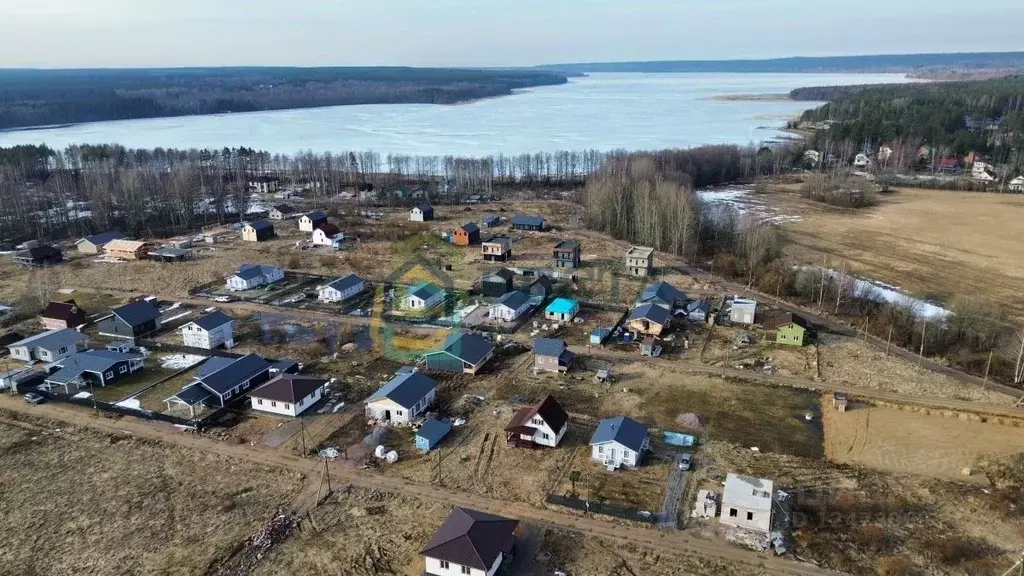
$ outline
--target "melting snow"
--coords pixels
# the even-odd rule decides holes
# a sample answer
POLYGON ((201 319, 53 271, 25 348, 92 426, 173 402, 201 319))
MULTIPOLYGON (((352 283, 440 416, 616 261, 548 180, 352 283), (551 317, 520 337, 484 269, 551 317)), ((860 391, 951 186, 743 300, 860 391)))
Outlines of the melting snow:
POLYGON ((204 356, 188 354, 177 354, 173 355, 167 355, 160 358, 162 368, 170 370, 182 370, 193 366, 205 360, 204 356))
POLYGON ((697 195, 702 201, 711 206, 721 206, 733 209, 742 217, 755 219, 755 221, 781 224, 803 220, 801 216, 783 214, 778 208, 771 206, 755 197, 751 188, 747 186, 730 186, 732 187, 697 190, 697 195))

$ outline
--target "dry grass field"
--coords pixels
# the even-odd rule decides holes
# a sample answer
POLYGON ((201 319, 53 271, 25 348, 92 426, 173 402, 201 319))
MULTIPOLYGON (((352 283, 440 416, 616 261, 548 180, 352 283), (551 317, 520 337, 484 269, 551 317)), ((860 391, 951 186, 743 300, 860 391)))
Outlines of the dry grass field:
POLYGON ((104 434, 32 418, 27 423, 47 428, 48 433, 4 423, 0 425, 0 524, 0 572, 8 574, 119 574, 172 575, 203 574, 211 563, 226 554, 268 519, 277 507, 286 504, 302 484, 297 475, 134 438, 104 434))
POLYGON ((914 189, 905 189, 884 198, 879 206, 861 211, 830 209, 802 200, 790 192, 770 195, 766 201, 778 205, 785 213, 803 216, 801 221, 786 223, 783 227, 789 240, 788 253, 796 262, 819 265, 826 254, 835 265, 847 260, 855 272, 902 288, 915 294, 944 300, 957 296, 976 296, 1001 305, 1017 316, 1024 316, 1024 306, 1018 296, 1024 289, 1024 243, 1019 241, 1020 226, 1024 219, 1024 196, 914 189))

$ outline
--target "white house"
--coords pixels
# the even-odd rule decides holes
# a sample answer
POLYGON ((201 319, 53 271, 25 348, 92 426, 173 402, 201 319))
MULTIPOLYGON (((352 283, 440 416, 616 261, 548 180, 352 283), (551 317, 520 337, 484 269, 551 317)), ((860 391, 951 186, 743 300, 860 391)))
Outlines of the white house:
POLYGON ((429 308, 438 304, 444 299, 445 293, 443 289, 436 285, 430 282, 424 281, 412 287, 404 298, 403 303, 404 307, 411 310, 417 310, 429 308))
POLYGON ((184 346, 211 350, 223 345, 228 348, 234 347, 233 331, 234 327, 234 320, 219 310, 209 314, 204 315, 185 325, 180 329, 182 334, 184 346))
POLYGON ((520 290, 516 290, 505 294, 493 305, 488 309, 488 315, 490 319, 506 321, 514 321, 517 319, 530 308, 530 295, 520 290))
POLYGON ((984 162, 976 161, 972 167, 972 179, 985 182, 994 182, 996 178, 993 166, 984 162))
POLYGON ((364 281, 353 273, 344 277, 336 279, 324 286, 318 287, 318 299, 322 302, 332 303, 335 302, 341 302, 361 293, 366 289, 366 285, 364 281))
POLYGON ((72 329, 60 329, 58 330, 49 330, 8 345, 8 348, 11 358, 23 362, 39 361, 44 362, 55 362, 85 350, 88 339, 86 335, 72 329))
POLYGON ((422 204, 412 208, 409 213, 409 217, 410 221, 422 222, 429 221, 434 219, 434 211, 433 207, 427 204, 422 204))
POLYGON ((284 270, 278 267, 256 264, 242 264, 235 273, 226 279, 226 285, 229 290, 234 291, 241 291, 253 289, 261 285, 270 284, 284 279, 284 270))
POLYGON ((424 576, 494 576, 505 561, 510 559, 516 542, 515 532, 518 525, 517 521, 478 511, 455 507, 421 551, 425 561, 424 576))
POLYGON ((769 480, 729 473, 727 477, 722 498, 722 508, 720 523, 761 532, 767 532, 771 531, 773 482, 769 480))
POLYGON ((389 422, 395 424, 408 424, 427 409, 433 403, 436 396, 437 382, 419 372, 404 372, 395 376, 366 400, 365 412, 367 417, 382 422, 389 422))
POLYGON ((855 167, 863 169, 869 168, 871 166, 872 162, 869 156, 865 153, 858 153, 855 158, 853 164, 855 167))
POLYGON ((507 442, 511 445, 522 446, 543 445, 541 446, 555 447, 560 443, 568 429, 569 416, 553 397, 549 395, 538 404, 520 409, 505 428, 507 442))
POLYGON ((634 468, 641 463, 643 456, 643 451, 649 449, 649 436, 647 428, 642 424, 627 417, 617 417, 602 420, 589 443, 592 450, 592 459, 602 463, 606 467, 611 470, 621 467, 634 468))
POLYGON ((319 246, 333 246, 341 243, 344 239, 344 234, 342 234, 336 225, 329 223, 325 223, 316 228, 312 234, 312 244, 319 246))
POLYGON ((320 378, 290 374, 281 374, 249 393, 252 409, 287 416, 296 417, 319 401, 322 397, 327 380, 320 378))
POLYGON ((327 214, 320 210, 315 210, 300 217, 299 222, 299 230, 312 233, 317 227, 327 223, 327 214))
POLYGON ((1016 192, 1024 192, 1024 176, 1018 176, 1009 183, 1009 190, 1016 192))

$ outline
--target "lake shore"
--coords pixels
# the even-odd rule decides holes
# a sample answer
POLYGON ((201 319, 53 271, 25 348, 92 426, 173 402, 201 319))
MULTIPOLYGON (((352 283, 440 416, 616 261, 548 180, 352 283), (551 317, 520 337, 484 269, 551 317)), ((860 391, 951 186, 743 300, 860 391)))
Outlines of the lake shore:
POLYGON ((723 95, 718 95, 705 98, 703 100, 738 102, 792 102, 793 100, 786 94, 727 94, 723 95))

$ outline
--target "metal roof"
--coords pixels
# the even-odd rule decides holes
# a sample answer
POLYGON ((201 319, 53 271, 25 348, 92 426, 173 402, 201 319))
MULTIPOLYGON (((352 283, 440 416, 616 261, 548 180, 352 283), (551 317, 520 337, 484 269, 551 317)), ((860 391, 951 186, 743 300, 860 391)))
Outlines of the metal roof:
POLYGON ((510 553, 514 543, 514 533, 519 521, 473 510, 456 507, 438 529, 421 552, 425 556, 487 572, 502 553, 510 553))
POLYGON ((53 301, 49 302, 46 308, 40 313, 40 317, 65 321, 72 319, 74 316, 85 313, 81 310, 73 300, 66 302, 57 302, 53 301))
POLYGON ((512 222, 513 226, 544 226, 544 218, 537 216, 531 216, 522 215, 513 217, 512 222))
POLYGON ((160 317, 161 313, 156 306, 147 300, 140 300, 110 310, 116 316, 130 326, 135 327, 156 319, 160 317))
POLYGON ((427 418, 416 433, 416 436, 424 438, 432 445, 444 438, 449 433, 452 428, 452 423, 447 420, 438 420, 434 418, 427 418))
POLYGON ((119 363, 142 358, 140 355, 124 354, 107 350, 87 350, 72 355, 55 363, 61 369, 46 377, 46 381, 60 383, 70 383, 86 372, 100 374, 110 369, 119 363))
POLYGON ((251 280, 261 276, 267 276, 276 271, 282 270, 281 268, 267 265, 257 264, 248 264, 242 264, 233 275, 245 280, 251 280))
POLYGON ((235 358, 221 357, 214 356, 205 361, 196 372, 195 377, 196 379, 200 379, 224 368, 235 362, 235 358))
POLYGON ((664 281, 659 281, 646 286, 637 301, 639 303, 646 303, 653 300, 661 301, 670 306, 672 306, 679 301, 685 300, 685 294, 680 291, 672 285, 664 281))
POLYGON ((291 206, 287 204, 279 204, 272 206, 273 209, 283 214, 290 214, 295 212, 295 209, 291 206))
POLYGON ((288 374, 281 374, 248 394, 253 397, 295 404, 300 400, 309 396, 328 382, 326 379, 314 377, 288 374))
POLYGON ((257 354, 250 354, 240 358, 236 359, 214 371, 201 376, 197 374, 195 379, 211 390, 222 395, 226 392, 238 386, 243 382, 252 378, 263 372, 268 371, 271 364, 257 354))
POLYGON ((39 347, 48 350, 56 350, 62 347, 69 347, 73 345, 77 342, 87 340, 87 335, 72 329, 59 329, 46 331, 13 343, 8 346, 9 348, 25 346, 39 347))
POLYGON ((642 449, 643 441, 648 435, 647 429, 643 424, 624 416, 602 420, 590 440, 590 445, 602 444, 609 442, 616 442, 636 452, 642 449))
POLYGON ((342 292, 364 282, 361 278, 354 274, 350 274, 344 277, 336 279, 327 284, 326 286, 342 292))
POLYGON ((446 353, 458 359, 475 366, 484 360, 494 349, 494 344, 478 334, 470 332, 450 335, 446 340, 444 350, 430 352, 424 355, 430 355, 442 353, 446 353))
POLYGON ((327 215, 321 210, 315 210, 303 215, 307 218, 314 222, 323 220, 327 220, 327 215))
POLYGON ((560 297, 552 301, 545 310, 547 312, 559 314, 566 314, 573 313, 578 310, 579 304, 575 299, 560 297))
POLYGON ((437 383, 433 379, 418 372, 414 372, 396 375, 367 399, 367 403, 386 398, 409 410, 432 390, 436 389, 437 383))
POLYGON ((670 313, 664 308, 655 304, 644 304, 633 309, 626 322, 630 321, 642 319, 655 322, 663 325, 667 323, 670 317, 670 313))
POLYGON ((113 240, 124 239, 125 235, 121 232, 115 230, 87 236, 78 242, 86 241, 97 246, 103 246, 113 240))
POLYGON ((561 240, 554 248, 554 250, 559 251, 574 251, 582 246, 577 241, 573 240, 561 240))
POLYGON ((520 409, 506 427, 505 431, 512 431, 517 428, 528 426, 530 420, 536 415, 540 417, 556 434, 569 422, 569 416, 556 400, 550 394, 537 404, 520 409))
POLYGON ((247 225, 251 228, 258 231, 267 230, 273 230, 273 224, 268 220, 262 219, 250 222, 247 225))
POLYGON ((430 282, 424 281, 412 287, 409 291, 409 295, 421 299, 426 300, 443 291, 440 287, 430 282))
POLYGON ((487 215, 482 218, 483 223, 486 225, 492 225, 500 222, 500 217, 496 215, 487 215))
POLYGON ((772 506, 773 482, 770 480, 740 475, 728 472, 722 498, 723 506, 736 505, 743 508, 768 511, 772 506))
POLYGON ((464 231, 467 234, 471 234, 480 230, 478 226, 475 222, 470 222, 461 226, 460 229, 464 231))
POLYGON ((201 386, 196 382, 183 389, 170 398, 176 398, 190 406, 198 404, 213 396, 212 392, 201 386))
POLYGON ((482 277, 482 281, 494 281, 496 277, 504 283, 509 281, 514 278, 514 273, 510 270, 506 268, 503 268, 496 271, 487 274, 482 277))
POLYGON ((209 314, 203 315, 191 322, 205 331, 210 331, 233 321, 231 317, 227 316, 224 312, 218 310, 209 314))
POLYGON ((566 347, 565 340, 558 338, 536 338, 534 344, 534 351, 535 355, 546 356, 560 356, 566 347))
POLYGON ((499 305, 503 305, 514 310, 517 310, 529 301, 530 295, 520 290, 515 290, 505 294, 498 299, 497 304, 499 305))

